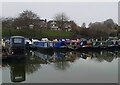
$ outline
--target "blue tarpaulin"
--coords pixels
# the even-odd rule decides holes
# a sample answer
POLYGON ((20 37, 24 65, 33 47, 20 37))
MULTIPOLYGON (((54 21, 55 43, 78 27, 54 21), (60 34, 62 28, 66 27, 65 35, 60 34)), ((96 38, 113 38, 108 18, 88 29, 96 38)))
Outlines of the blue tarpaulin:
POLYGON ((61 46, 61 42, 56 42, 54 45, 54 47, 60 48, 61 46))

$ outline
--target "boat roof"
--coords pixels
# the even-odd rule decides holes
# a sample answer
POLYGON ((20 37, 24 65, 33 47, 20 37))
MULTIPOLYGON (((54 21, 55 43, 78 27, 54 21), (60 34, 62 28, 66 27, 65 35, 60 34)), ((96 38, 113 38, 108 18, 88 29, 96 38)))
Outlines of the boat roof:
POLYGON ((11 38, 25 38, 22 36, 11 36, 11 38))

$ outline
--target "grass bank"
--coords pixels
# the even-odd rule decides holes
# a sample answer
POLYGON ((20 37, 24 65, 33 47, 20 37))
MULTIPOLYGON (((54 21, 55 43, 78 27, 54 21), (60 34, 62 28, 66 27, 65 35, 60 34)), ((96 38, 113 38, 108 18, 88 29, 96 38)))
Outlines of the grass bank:
POLYGON ((43 37, 54 38, 69 38, 73 36, 73 33, 71 32, 60 30, 60 31, 45 29, 11 29, 5 28, 3 29, 2 30, 2 36, 5 37, 13 36, 17 36, 17 35, 26 37, 31 38, 38 38, 39 39, 43 37))

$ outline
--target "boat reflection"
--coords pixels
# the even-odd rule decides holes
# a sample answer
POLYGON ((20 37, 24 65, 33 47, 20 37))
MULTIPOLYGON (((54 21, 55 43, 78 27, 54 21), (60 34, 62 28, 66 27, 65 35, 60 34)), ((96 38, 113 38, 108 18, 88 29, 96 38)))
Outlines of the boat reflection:
POLYGON ((22 60, 9 60, 2 62, 2 67, 9 67, 10 69, 10 76, 11 82, 22 82, 26 80, 26 72, 25 68, 26 70, 25 65, 25 60, 24 59, 22 60))
POLYGON ((26 74, 25 74, 25 63, 24 62, 19 62, 19 61, 12 63, 10 67, 11 80, 12 82, 22 82, 25 81, 26 78, 26 74), (13 64, 16 63, 16 64, 13 64), (17 65, 16 65, 17 64, 17 65))
POLYGON ((14 82, 24 82, 26 79, 26 74, 28 74, 28 75, 33 73, 39 69, 43 68, 42 67, 41 65, 47 64, 51 64, 54 65, 55 69, 57 70, 61 70, 63 71, 69 69, 71 67, 71 63, 73 63, 77 61, 75 60, 80 60, 85 59, 85 60, 89 59, 100 63, 105 61, 107 62, 111 62, 115 59, 119 57, 120 57, 120 52, 118 51, 113 52, 107 51, 90 52, 80 52, 76 51, 68 52, 55 52, 51 55, 50 53, 50 55, 45 53, 43 53, 36 51, 29 51, 31 52, 27 52, 26 55, 25 59, 19 60, 11 60, 3 61, 2 66, 5 67, 9 67, 10 69, 11 81, 14 82))
POLYGON ((42 55, 39 51, 38 54, 40 55, 35 55, 44 60, 46 60, 50 62, 48 63, 53 62, 63 62, 63 61, 65 62, 70 61, 68 62, 73 62, 78 59, 80 58, 85 59, 89 59, 94 60, 100 62, 104 61, 111 62, 113 61, 113 59, 120 57, 120 52, 118 51, 113 51, 115 52, 111 51, 101 51, 91 52, 93 51, 89 52, 83 52, 74 51, 70 52, 65 52, 63 53, 59 52, 55 52, 52 56, 43 54, 42 55))

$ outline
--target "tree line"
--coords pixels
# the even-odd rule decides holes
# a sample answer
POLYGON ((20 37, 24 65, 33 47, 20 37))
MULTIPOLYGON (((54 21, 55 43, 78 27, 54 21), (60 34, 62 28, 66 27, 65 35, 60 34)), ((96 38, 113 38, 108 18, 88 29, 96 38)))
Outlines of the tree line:
MULTIPOLYGON (((108 19, 102 22, 89 23, 88 27, 86 27, 86 23, 84 23, 80 26, 76 24, 73 20, 70 20, 68 16, 64 13, 58 13, 60 14, 56 14, 53 18, 54 22, 55 20, 59 28, 62 28, 60 29, 64 30, 63 26, 65 22, 70 21, 70 25, 72 29, 71 32, 73 32, 74 35, 72 36, 80 38, 81 37, 90 37, 100 39, 101 37, 104 38, 108 38, 110 36, 114 36, 114 37, 119 35, 120 31, 120 27, 111 19, 108 19)), ((39 16, 35 13, 29 10, 26 10, 24 11, 17 16, 19 17, 13 18, 10 17, 6 18, 2 18, 2 27, 3 31, 5 29, 16 29, 18 27, 24 29, 30 28, 29 27, 30 25, 34 25, 34 29, 39 29, 40 31, 40 22, 41 20, 39 16)), ((45 19, 45 22, 47 22, 47 19, 45 19)))

